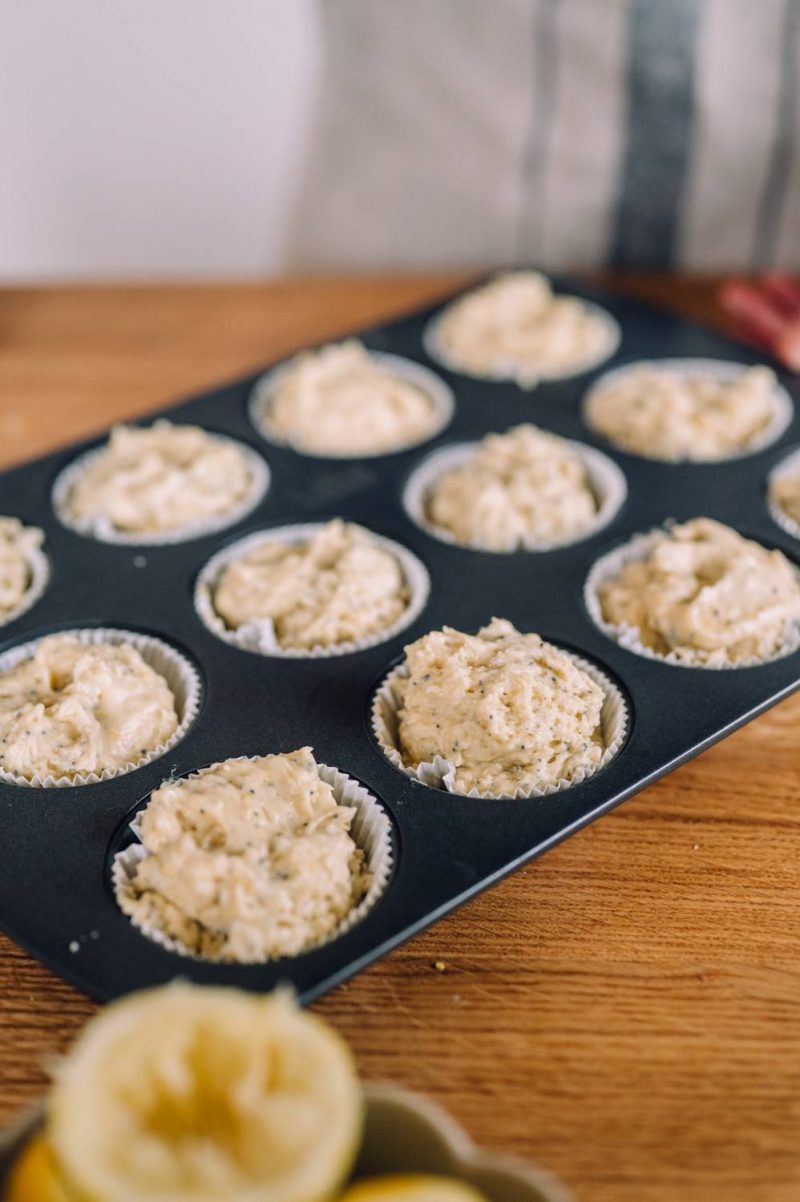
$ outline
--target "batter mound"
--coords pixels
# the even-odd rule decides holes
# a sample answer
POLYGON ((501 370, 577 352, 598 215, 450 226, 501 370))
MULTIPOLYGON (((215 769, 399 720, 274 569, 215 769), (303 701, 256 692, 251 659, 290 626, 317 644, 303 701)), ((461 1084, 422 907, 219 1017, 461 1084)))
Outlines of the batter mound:
POLYGON ((800 525, 800 475, 788 474, 773 479, 770 484, 770 496, 774 503, 795 523, 800 525))
POLYGON ((513 378, 524 387, 532 387, 541 379, 582 370, 605 358, 612 350, 616 337, 610 324, 577 297, 554 296, 548 280, 539 273, 522 271, 504 274, 450 304, 440 318, 437 327, 438 340, 449 361, 470 374, 513 378))
POLYGON ((572 779, 580 770, 591 770, 599 764, 605 749, 601 718, 605 692, 567 655, 536 635, 519 633, 509 621, 496 619, 473 636, 447 627, 429 634, 406 648, 408 678, 397 677, 392 688, 399 700, 398 717, 399 750, 406 764, 413 768, 440 755, 454 765, 456 791, 508 796, 524 790, 543 789, 572 779))
POLYGON ((126 643, 85 645, 72 635, 53 635, 42 640, 31 657, 0 676, 0 768, 27 779, 51 775, 57 778, 117 769, 133 764, 168 740, 179 726, 174 697, 163 677, 153 670, 134 647, 126 643))
POLYGON ((267 540, 224 567, 213 594, 213 606, 231 630, 250 622, 270 620, 281 647, 306 650, 363 639, 393 625, 408 607, 409 591, 398 559, 380 546, 370 532, 357 525, 336 519, 322 526, 310 539, 292 544, 267 540))
POLYGON ((634 628, 644 646, 661 655, 673 654, 684 663, 715 666, 773 657, 780 651, 790 625, 800 620, 800 586, 796 570, 780 551, 770 551, 715 520, 699 518, 658 533, 645 557, 628 563, 617 576, 603 584, 598 592, 603 618, 613 625, 634 628))
POLYGON ((590 394, 585 413, 587 424, 617 446, 630 452, 658 460, 707 462, 729 458, 745 451, 762 435, 775 417, 775 375, 769 368, 755 366, 732 381, 701 374, 689 375, 670 371, 667 365, 661 368, 644 365, 622 375, 590 394))
POLYGON ((159 932, 189 952, 216 961, 254 963, 285 955, 295 955, 329 938, 366 892, 370 881, 363 855, 349 833, 355 809, 337 804, 331 787, 322 781, 310 747, 293 752, 250 760, 230 759, 185 778, 166 783, 153 793, 140 819, 138 833, 146 854, 117 893, 120 906, 138 927, 159 932))
POLYGON ((22 606, 31 583, 30 555, 43 544, 43 532, 35 527, 26 527, 18 519, 11 517, 0 517, 0 623, 1 625, 22 606))
POLYGON ((73 521, 107 520, 117 531, 133 534, 165 534, 193 524, 215 519, 235 510, 247 497, 254 483, 247 459, 240 448, 195 426, 175 425, 161 419, 149 427, 118 426, 113 429, 107 445, 76 480, 66 500, 66 515, 73 521))
POLYGON ((432 487, 427 506, 430 521, 461 543, 498 551, 511 551, 521 546, 551 543, 579 535, 592 523, 598 508, 584 464, 566 440, 525 423, 502 434, 488 434, 468 461, 442 475, 432 487))
POLYGON ((415 445, 433 436, 441 426, 441 420, 430 394, 383 366, 355 339, 300 355, 281 374, 263 415, 269 431, 298 450, 318 455, 351 456, 382 454, 415 445))

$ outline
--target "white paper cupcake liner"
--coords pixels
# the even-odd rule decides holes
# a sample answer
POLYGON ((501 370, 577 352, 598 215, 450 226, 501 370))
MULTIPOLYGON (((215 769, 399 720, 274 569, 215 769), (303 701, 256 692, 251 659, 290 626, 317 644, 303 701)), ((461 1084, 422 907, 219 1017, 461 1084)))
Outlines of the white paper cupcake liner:
POLYGON ((627 454, 659 463, 677 463, 701 466, 713 463, 725 463, 748 457, 770 446, 781 437, 793 419, 794 407, 791 397, 785 388, 776 381, 773 393, 773 416, 767 426, 744 448, 734 453, 706 459, 667 459, 628 449, 593 424, 589 417, 588 408, 592 398, 627 375, 644 369, 653 370, 683 378, 701 375, 725 382, 733 382, 754 365, 704 358, 667 358, 656 360, 638 360, 608 371, 595 381, 583 397, 581 412, 584 425, 606 441, 627 454))
POLYGON ((369 354, 377 366, 417 388, 430 398, 436 418, 436 424, 420 438, 416 438, 393 447, 371 452, 353 452, 323 451, 307 448, 287 437, 271 423, 270 408, 284 375, 294 366, 297 356, 271 369, 256 381, 248 405, 250 419, 255 429, 263 438, 277 446, 289 447, 299 454, 321 459, 356 459, 377 458, 407 450, 430 441, 441 433, 451 421, 455 405, 452 391, 442 379, 423 365, 404 357, 389 353, 369 350, 369 354))
POLYGON ((25 558, 29 573, 29 582, 20 604, 0 618, 0 628, 5 627, 16 620, 31 609, 44 593, 49 582, 50 574, 49 560, 41 546, 35 546, 25 551, 25 558))
POLYGON ((247 516, 264 498, 270 486, 270 470, 263 457, 246 444, 219 434, 207 432, 214 439, 234 446, 245 459, 252 482, 246 496, 228 511, 211 518, 186 523, 169 531, 138 533, 125 532, 116 528, 106 516, 76 519, 68 513, 68 499, 78 479, 98 456, 106 450, 106 444, 82 454, 59 473, 53 487, 51 498, 56 515, 63 525, 83 536, 107 543, 132 546, 170 545, 203 537, 231 527, 247 516))
MULTIPOLYGON (((586 311, 601 322, 604 328, 606 344, 602 351, 576 360, 572 367, 556 371, 532 371, 518 364, 513 360, 497 364, 493 370, 478 372, 468 367, 443 344, 441 336, 441 323, 450 306, 445 307, 428 321, 423 332, 423 345, 430 358, 454 373, 491 382, 513 382, 526 391, 533 390, 538 384, 570 379, 589 372, 612 357, 619 348, 622 336, 619 324, 609 312, 596 303, 578 298, 586 311)), ((558 293, 557 298, 567 295, 558 293)))
POLYGON ((793 520, 773 496, 772 487, 775 482, 785 477, 800 476, 800 448, 797 448, 777 464, 768 475, 766 496, 768 510, 773 520, 787 533, 794 538, 800 540, 800 524, 793 520))
POLYGON ((627 483, 623 472, 609 457, 585 444, 571 440, 563 440, 582 462, 592 491, 598 503, 598 509, 592 521, 571 536, 547 541, 537 541, 527 538, 510 547, 499 549, 476 541, 465 543, 432 521, 428 513, 428 503, 435 484, 443 475, 466 464, 480 449, 481 441, 461 442, 433 451, 408 478, 403 494, 403 505, 411 520, 419 527, 442 542, 466 549, 506 555, 516 551, 543 552, 584 541, 609 524, 619 511, 627 496, 627 483))
MULTIPOLYGON (((173 695, 179 722, 173 735, 143 756, 120 767, 106 769, 99 773, 77 773, 68 776, 36 775, 30 778, 0 770, 0 781, 9 784, 42 788, 76 787, 98 783, 137 769, 168 753, 187 733, 198 713, 202 692, 199 674, 189 660, 169 645, 154 637, 116 628, 93 628, 56 631, 52 634, 68 635, 77 639, 85 646, 128 644, 135 648, 150 667, 164 678, 173 695)), ((12 648, 0 655, 0 675, 12 669, 31 656, 46 636, 12 648)))
POLYGON ((390 671, 378 687, 373 700, 371 712, 372 731, 381 749, 393 766, 421 784, 463 796, 488 800, 517 800, 539 798, 572 788, 593 776, 615 758, 624 744, 629 727, 629 713, 627 704, 620 689, 594 664, 563 648, 558 647, 604 691, 604 700, 601 712, 601 726, 606 747, 600 761, 595 765, 580 770, 569 778, 541 788, 519 789, 511 796, 471 790, 464 794, 455 787, 455 767, 449 760, 437 755, 429 762, 422 762, 412 769, 403 760, 399 749, 398 730, 398 699, 393 686, 398 679, 408 677, 408 668, 405 661, 390 671))
POLYGON ((196 581, 194 599, 196 611, 207 628, 220 639, 241 649, 262 655, 289 658, 328 658, 357 652, 387 641, 414 622, 426 604, 430 590, 430 578, 421 561, 402 545, 370 531, 374 543, 399 561, 411 598, 397 622, 364 638, 310 649, 282 647, 277 640, 272 619, 265 619, 249 622, 235 629, 229 629, 214 607, 213 597, 217 582, 227 566, 266 542, 275 541, 287 544, 297 544, 308 540, 327 523, 317 522, 265 529, 235 542, 211 558, 202 569, 196 581))
MULTIPOLYGON (((759 666, 788 656, 800 647, 800 623, 790 623, 785 633, 784 642, 776 653, 765 658, 754 657, 746 660, 705 662, 700 659, 679 655, 675 651, 663 656, 642 643, 638 628, 625 624, 612 624, 604 618, 599 597, 600 588, 618 576, 629 563, 647 558, 659 538, 675 521, 669 520, 664 526, 633 537, 630 541, 600 557, 591 568, 584 584, 584 603, 595 625, 608 637, 627 650, 646 658, 677 667, 710 671, 729 670, 759 666)), ((800 581, 800 571, 795 568, 800 581)))
MULTIPOLYGON (((329 936, 298 952, 299 956, 331 942, 346 933, 370 911, 384 893, 391 878, 394 860, 391 822, 385 810, 375 796, 362 784, 334 767, 318 763, 319 778, 331 786, 337 804, 354 808, 355 812, 349 832, 356 845, 364 854, 364 861, 371 878, 366 894, 329 936)), ((112 883, 116 900, 121 909, 120 896, 127 893, 138 864, 149 855, 141 843, 135 843, 116 854, 112 867, 112 883)), ((130 916, 126 915, 134 926, 145 936, 170 951, 187 958, 206 963, 230 963, 198 955, 150 923, 136 923, 130 916)), ((137 836, 141 809, 130 825, 137 836)), ((253 761, 259 757, 237 757, 253 761)))

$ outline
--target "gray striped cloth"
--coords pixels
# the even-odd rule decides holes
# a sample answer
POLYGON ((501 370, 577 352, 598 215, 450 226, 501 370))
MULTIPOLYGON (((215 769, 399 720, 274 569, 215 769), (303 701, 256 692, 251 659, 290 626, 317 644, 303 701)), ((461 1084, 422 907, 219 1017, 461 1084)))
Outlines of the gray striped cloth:
POLYGON ((800 0, 319 0, 324 50, 317 116, 290 230, 288 259, 295 266, 367 268, 505 265, 529 261, 553 269, 603 264, 659 268, 800 268, 800 0))

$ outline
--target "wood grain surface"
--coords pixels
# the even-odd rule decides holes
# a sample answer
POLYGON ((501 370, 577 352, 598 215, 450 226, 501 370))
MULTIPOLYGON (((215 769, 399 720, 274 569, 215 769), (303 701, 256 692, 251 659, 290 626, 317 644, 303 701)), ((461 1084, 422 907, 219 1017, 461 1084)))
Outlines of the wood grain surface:
MULTIPOLYGON (((387 1078, 427 1092, 450 1109, 482 1144, 525 1154, 560 1175, 583 1202, 796 1202, 800 1197, 800 770, 800 696, 775 709, 331 994, 316 1007, 352 1041, 365 1076, 387 1078)), ((293 280, 262 284, 0 289, 0 461, 6 465, 137 414, 310 342, 407 308, 449 287, 453 277, 293 280)), ((42 1092, 47 1058, 64 1048, 93 1011, 92 1004, 0 937, 0 1123, 42 1092)), ((610 285, 705 319, 716 322, 714 281, 615 276, 610 285)))

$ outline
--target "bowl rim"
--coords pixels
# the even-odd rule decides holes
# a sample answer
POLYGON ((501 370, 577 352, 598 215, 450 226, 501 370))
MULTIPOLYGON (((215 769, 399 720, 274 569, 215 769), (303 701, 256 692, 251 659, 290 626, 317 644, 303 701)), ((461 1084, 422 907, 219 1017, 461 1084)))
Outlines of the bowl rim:
MULTIPOLYGON (((518 1157, 504 1153, 487 1152, 478 1147, 462 1126, 441 1106, 426 1096, 387 1082, 365 1082, 363 1088, 367 1117, 382 1112, 394 1122, 402 1121, 404 1115, 421 1122, 439 1143, 447 1166, 448 1174, 467 1181, 477 1175, 481 1178, 480 1188, 487 1189, 485 1178, 497 1175, 505 1178, 505 1185, 514 1184, 525 1188, 525 1195, 518 1202, 575 1202, 570 1190, 550 1173, 518 1157)), ((42 1127, 44 1120, 44 1103, 22 1112, 9 1126, 0 1131, 0 1190, 4 1194, 12 1166, 30 1140, 42 1127)), ((412 1165, 408 1171, 415 1171, 412 1165)))

